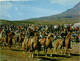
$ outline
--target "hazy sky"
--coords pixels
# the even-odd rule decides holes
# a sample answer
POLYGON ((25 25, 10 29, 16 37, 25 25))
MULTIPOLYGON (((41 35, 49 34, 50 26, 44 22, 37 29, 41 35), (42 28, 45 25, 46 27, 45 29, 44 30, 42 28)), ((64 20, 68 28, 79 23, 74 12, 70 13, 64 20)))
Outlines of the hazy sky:
POLYGON ((48 16, 61 13, 67 10, 68 9, 69 9, 73 7, 79 2, 80 2, 80 0, 0 0, 0 19, 15 20, 22 20, 31 18, 35 18, 39 17, 48 16))

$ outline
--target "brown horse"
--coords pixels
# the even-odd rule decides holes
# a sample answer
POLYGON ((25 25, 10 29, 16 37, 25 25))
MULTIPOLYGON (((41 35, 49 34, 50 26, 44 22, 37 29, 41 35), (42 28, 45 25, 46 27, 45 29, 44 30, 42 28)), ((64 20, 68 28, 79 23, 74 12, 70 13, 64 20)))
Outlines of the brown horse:
POLYGON ((56 51, 57 53, 57 49, 60 44, 61 48, 62 50, 62 47, 66 47, 66 54, 68 51, 70 57, 70 49, 69 51, 70 45, 71 37, 71 35, 70 31, 66 37, 65 42, 65 46, 63 46, 63 39, 58 39, 56 43, 56 51))
POLYGON ((8 43, 9 49, 11 49, 12 43, 13 38, 15 34, 13 33, 15 32, 10 32, 8 35, 8 43))
POLYGON ((47 50, 49 47, 51 51, 51 55, 49 56, 52 56, 52 50, 53 46, 52 45, 52 41, 54 40, 53 33, 49 33, 47 37, 45 39, 41 39, 40 42, 40 44, 44 46, 44 52, 47 57, 47 50))
POLYGON ((0 29, 0 34, 2 31, 2 29, 0 29))
POLYGON ((35 33, 33 37, 29 38, 29 40, 26 36, 26 41, 24 40, 22 44, 22 49, 25 50, 23 49, 27 48, 27 50, 29 53, 29 57, 33 57, 34 55, 34 51, 37 50, 39 56, 40 47, 41 49, 40 44, 38 40, 39 38, 39 34, 37 33, 35 33), (32 46, 32 50, 31 48, 32 46))
POLYGON ((22 49, 24 54, 25 50, 27 47, 26 47, 28 43, 29 39, 26 35, 24 39, 24 41, 22 43, 22 49))
POLYGON ((3 46, 4 46, 5 39, 6 38, 2 37, 0 39, 0 45, 3 46))
POLYGON ((20 32, 19 35, 19 43, 23 44, 22 43, 24 39, 24 36, 23 32, 20 32))

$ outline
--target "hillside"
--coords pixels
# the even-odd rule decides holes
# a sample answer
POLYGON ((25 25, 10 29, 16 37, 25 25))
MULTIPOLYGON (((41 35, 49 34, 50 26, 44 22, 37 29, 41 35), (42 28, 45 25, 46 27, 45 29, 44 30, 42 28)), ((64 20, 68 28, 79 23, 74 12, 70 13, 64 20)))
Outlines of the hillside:
POLYGON ((5 24, 16 24, 14 25, 23 24, 36 24, 34 23, 41 24, 58 24, 71 23, 75 23, 80 21, 80 2, 72 8, 67 10, 68 11, 63 12, 60 14, 50 16, 37 18, 33 18, 19 21, 10 21, 8 20, 0 19, 0 25, 5 24))
POLYGON ((79 21, 80 19, 79 20, 80 16, 80 2, 72 8, 67 10, 68 11, 63 12, 60 14, 49 16, 37 18, 27 19, 30 20, 58 20, 58 21, 62 20, 67 21, 65 20, 69 21, 67 20, 79 21))

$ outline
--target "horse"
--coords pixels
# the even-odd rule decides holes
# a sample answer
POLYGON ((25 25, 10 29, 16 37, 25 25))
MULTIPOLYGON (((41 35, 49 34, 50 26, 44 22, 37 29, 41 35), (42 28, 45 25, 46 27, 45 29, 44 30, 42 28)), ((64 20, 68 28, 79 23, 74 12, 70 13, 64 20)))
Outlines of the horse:
POLYGON ((0 29, 0 34, 2 31, 2 29, 0 29))
POLYGON ((12 41, 15 34, 14 32, 10 32, 8 35, 8 45, 10 50, 13 42, 14 41, 12 41))
POLYGON ((22 43, 22 48, 24 54, 25 52, 25 50, 29 40, 28 36, 26 35, 24 38, 23 42, 22 43))
POLYGON ((33 57, 34 57, 34 53, 36 49, 38 53, 37 55, 39 55, 40 48, 41 48, 40 44, 38 40, 39 40, 39 34, 37 33, 35 33, 33 37, 28 38, 27 36, 26 39, 25 38, 22 44, 22 48, 24 51, 26 47, 26 49, 29 53, 29 57, 33 57), (32 56, 30 56, 30 55, 31 55, 32 56))
POLYGON ((0 45, 3 46, 4 46, 5 38, 1 36, 3 35, 0 34, 0 45))
POLYGON ((7 36, 8 33, 4 30, 6 29, 3 29, 0 34, 0 43, 4 46, 6 46, 8 42, 7 39, 8 41, 8 34, 7 36))
POLYGON ((19 32, 19 42, 21 45, 24 39, 24 36, 26 36, 22 33, 24 32, 19 32))
POLYGON ((70 50, 70 45, 71 37, 72 37, 70 32, 68 32, 68 36, 67 34, 65 41, 65 45, 63 46, 63 39, 58 39, 56 43, 56 52, 57 54, 57 49, 59 45, 61 46, 60 49, 62 49, 62 47, 67 47, 66 48, 65 52, 66 51, 67 54, 67 51, 70 57, 70 52, 69 48, 70 50))
POLYGON ((53 33, 49 33, 47 37, 40 40, 40 44, 44 46, 44 53, 46 57, 47 55, 47 50, 49 47, 51 51, 51 55, 49 56, 52 56, 52 50, 53 46, 52 45, 52 41, 54 40, 53 33))

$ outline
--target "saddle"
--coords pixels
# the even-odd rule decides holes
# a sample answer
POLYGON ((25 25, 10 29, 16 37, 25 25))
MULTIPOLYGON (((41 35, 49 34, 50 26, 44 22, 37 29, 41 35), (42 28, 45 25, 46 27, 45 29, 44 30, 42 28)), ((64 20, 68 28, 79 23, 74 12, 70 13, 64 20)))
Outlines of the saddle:
POLYGON ((41 39, 45 41, 46 41, 46 38, 41 39))
POLYGON ((39 41, 41 40, 45 40, 46 42, 46 38, 45 37, 41 37, 40 36, 39 41))

